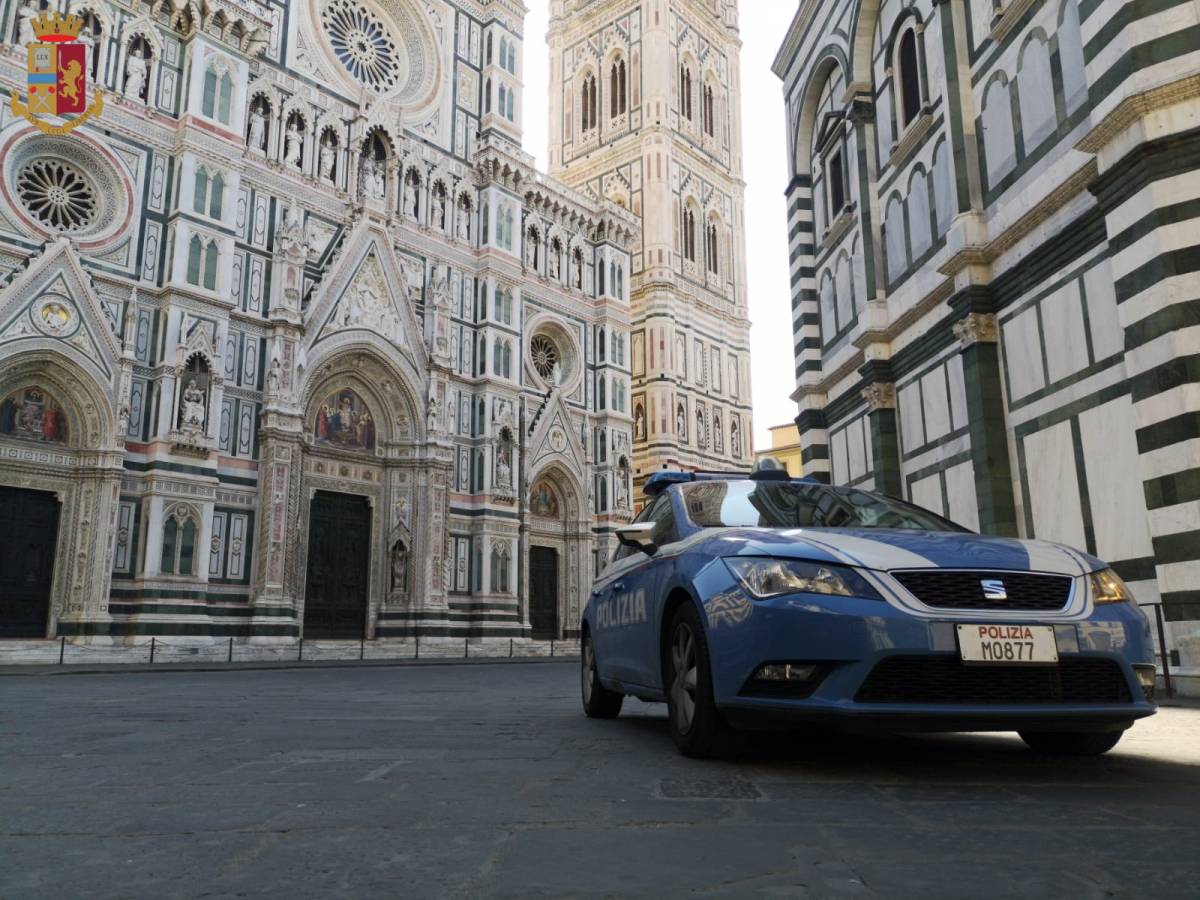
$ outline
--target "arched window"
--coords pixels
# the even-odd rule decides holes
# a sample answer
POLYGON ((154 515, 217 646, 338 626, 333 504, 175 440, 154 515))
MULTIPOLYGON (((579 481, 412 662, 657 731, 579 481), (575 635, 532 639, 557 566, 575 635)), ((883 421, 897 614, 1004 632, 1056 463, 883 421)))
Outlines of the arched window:
POLYGON ((203 287, 208 290, 216 290, 217 284, 217 273, 219 258, 219 251, 217 241, 210 241, 206 249, 205 256, 203 278, 203 287))
POLYGON ((602 373, 597 379, 597 402, 596 406, 597 410, 603 410, 607 408, 607 402, 606 391, 607 379, 602 373))
POLYGON ((500 593, 508 593, 510 589, 510 561, 508 548, 498 543, 493 545, 491 560, 491 582, 493 591, 500 593))
POLYGON ((515 44, 510 43, 508 50, 508 53, 506 67, 509 72, 516 75, 516 57, 515 44))
POLYGON ((901 36, 896 55, 896 70, 899 81, 899 89, 898 106, 900 114, 900 127, 903 131, 920 113, 922 104, 922 94, 916 30, 908 27, 901 36))
POLYGON ((493 60, 493 36, 491 32, 488 32, 486 39, 486 62, 490 64, 493 60))
POLYGON ((208 213, 211 218, 220 219, 223 211, 223 195, 225 187, 224 181, 222 175, 218 173, 213 178, 211 184, 209 207, 208 213))
POLYGON ((209 181, 208 172, 204 169, 199 167, 195 176, 194 187, 193 210, 198 213, 207 215, 209 181))
POLYGON ((610 70, 610 117, 615 118, 626 113, 627 109, 627 92, 626 64, 624 58, 617 58, 612 64, 610 70))
POLYGON ((717 225, 715 221, 711 221, 707 228, 707 243, 706 252, 708 271, 714 274, 719 274, 719 241, 717 225))
POLYGON ((696 260, 696 227, 694 211, 690 208, 685 208, 683 215, 683 253, 686 260, 694 263, 696 260))
POLYGON ((506 117, 510 122, 515 120, 515 93, 511 87, 507 89, 507 104, 506 117))
POLYGON ((702 120, 704 133, 710 137, 715 136, 715 96, 712 84, 706 84, 703 91, 702 112, 702 120))
POLYGON ((485 113, 491 112, 492 106, 492 81, 490 78, 486 80, 485 87, 484 109, 485 113))
POLYGON ((581 97, 580 97, 582 132, 588 132, 597 126, 597 87, 595 75, 589 73, 584 79, 581 86, 581 97))
POLYGON ((693 78, 691 68, 686 62, 680 65, 679 83, 680 101, 680 113, 689 121, 693 121, 693 99, 692 92, 693 78))
POLYGON ((506 37, 502 36, 499 42, 499 64, 503 67, 507 68, 508 45, 508 41, 506 37))
POLYGON ((160 568, 162 574, 190 576, 194 575, 195 558, 198 530, 194 516, 184 508, 178 508, 169 514, 164 525, 160 568))
POLYGON ((230 121, 230 115, 233 87, 233 80, 227 72, 221 75, 219 86, 218 96, 217 119, 224 124, 228 125, 230 121))
POLYGON ((186 277, 187 283, 199 286, 201 278, 201 272, 203 249, 203 243, 199 236, 194 235, 189 244, 189 248, 186 277))

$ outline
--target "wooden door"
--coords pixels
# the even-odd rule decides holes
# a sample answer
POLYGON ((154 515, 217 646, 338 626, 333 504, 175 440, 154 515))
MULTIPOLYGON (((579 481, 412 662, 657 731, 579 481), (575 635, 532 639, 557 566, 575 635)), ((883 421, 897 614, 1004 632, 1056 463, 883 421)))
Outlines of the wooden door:
POLYGON ((371 512, 366 498, 343 494, 318 492, 313 500, 310 518, 308 563, 303 636, 312 639, 359 639, 365 637, 368 607, 371 512))

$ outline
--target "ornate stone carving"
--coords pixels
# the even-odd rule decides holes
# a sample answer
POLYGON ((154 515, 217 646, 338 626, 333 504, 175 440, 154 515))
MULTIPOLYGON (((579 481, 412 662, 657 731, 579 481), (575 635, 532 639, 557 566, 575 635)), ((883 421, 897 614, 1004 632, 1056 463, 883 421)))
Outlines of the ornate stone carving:
POLYGON ((977 343, 997 343, 999 339, 997 320, 994 314, 971 313, 953 325, 954 334, 961 346, 965 348, 977 343))
POLYGON ((896 408, 896 395, 894 383, 878 382, 871 385, 862 391, 863 398, 866 402, 870 412, 896 408))

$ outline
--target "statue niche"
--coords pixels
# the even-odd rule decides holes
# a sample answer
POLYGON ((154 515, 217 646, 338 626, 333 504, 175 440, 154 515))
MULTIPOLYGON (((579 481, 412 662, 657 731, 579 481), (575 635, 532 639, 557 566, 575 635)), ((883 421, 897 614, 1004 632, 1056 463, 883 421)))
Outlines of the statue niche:
POLYGON ((193 445, 198 445, 204 441, 208 422, 208 405, 211 383, 211 373, 207 362, 201 354, 193 354, 188 360, 180 377, 180 389, 176 423, 177 430, 186 442, 193 445))

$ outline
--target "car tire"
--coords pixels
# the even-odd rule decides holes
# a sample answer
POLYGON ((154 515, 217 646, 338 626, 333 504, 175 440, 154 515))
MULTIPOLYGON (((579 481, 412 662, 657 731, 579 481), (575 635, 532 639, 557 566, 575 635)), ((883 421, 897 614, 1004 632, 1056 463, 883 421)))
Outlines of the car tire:
POLYGON ((584 632, 581 642, 581 680, 583 707, 586 715, 591 718, 611 719, 619 716, 624 700, 624 695, 607 689, 602 684, 599 677, 593 645, 589 632, 584 632))
POLYGON ((710 658, 704 629, 697 609, 689 602, 683 604, 676 610, 669 627, 664 670, 670 732, 676 745, 683 755, 695 758, 709 758, 727 756, 733 748, 734 733, 717 709, 713 694, 710 658))
POLYGON ((1112 749, 1120 741, 1124 731, 1106 731, 1104 732, 1019 732, 1020 736, 1030 749, 1042 754, 1079 756, 1098 756, 1112 749))

